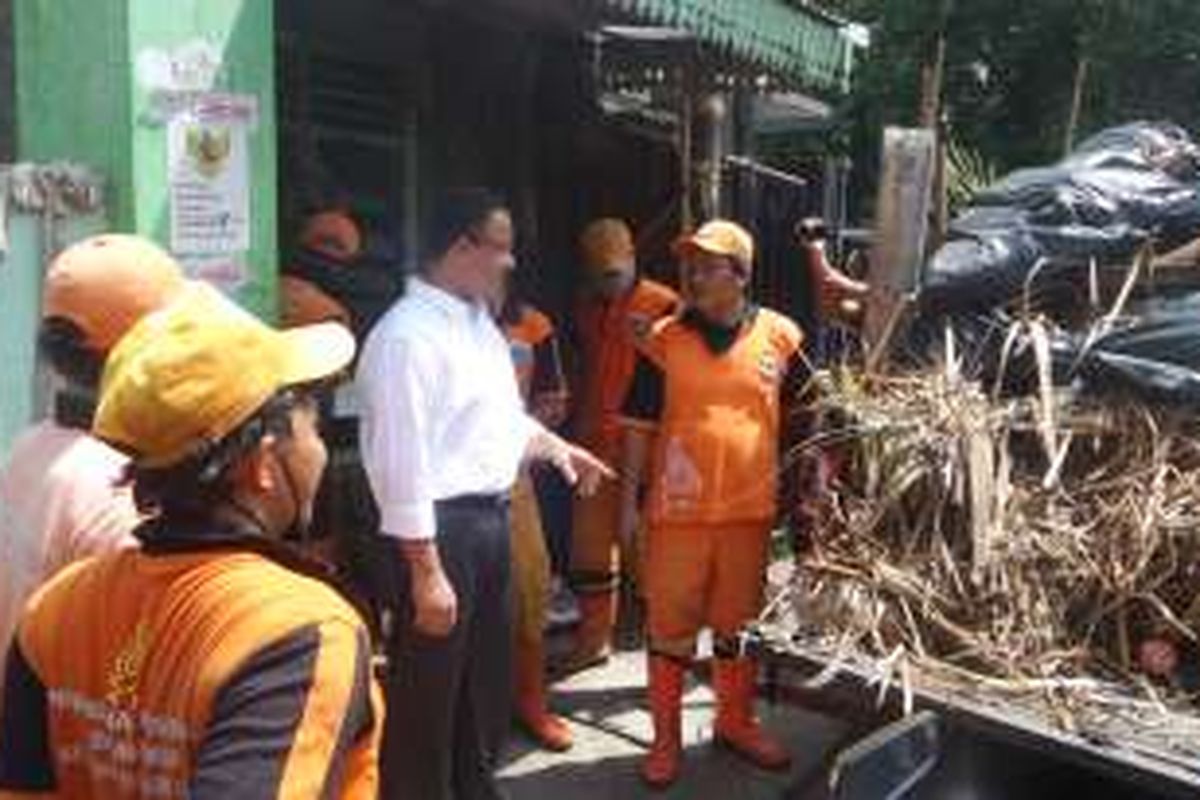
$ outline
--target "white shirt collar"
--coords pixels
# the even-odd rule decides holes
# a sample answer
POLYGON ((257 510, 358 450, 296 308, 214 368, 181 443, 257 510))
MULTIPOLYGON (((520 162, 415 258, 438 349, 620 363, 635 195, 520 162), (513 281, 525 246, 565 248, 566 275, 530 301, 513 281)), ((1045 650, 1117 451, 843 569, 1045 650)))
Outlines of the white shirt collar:
POLYGON ((453 318, 472 319, 485 308, 481 303, 471 303, 431 283, 421 276, 412 276, 409 280, 408 289, 412 296, 419 298, 432 305, 442 312, 453 318))

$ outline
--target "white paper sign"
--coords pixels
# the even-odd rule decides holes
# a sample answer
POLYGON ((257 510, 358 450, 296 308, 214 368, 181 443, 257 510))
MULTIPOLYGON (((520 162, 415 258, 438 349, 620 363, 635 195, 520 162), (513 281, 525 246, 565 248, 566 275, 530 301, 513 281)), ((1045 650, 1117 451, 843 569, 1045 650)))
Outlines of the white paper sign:
POLYGON ((204 256, 184 255, 179 258, 189 277, 205 281, 227 293, 233 293, 247 283, 248 277, 248 268, 244 258, 240 253, 226 256, 204 256))
POLYGON ((218 106, 215 111, 182 113, 172 118, 167 127, 171 247, 176 254, 212 255, 245 252, 250 248, 249 162, 246 119, 231 113, 224 113, 218 106))

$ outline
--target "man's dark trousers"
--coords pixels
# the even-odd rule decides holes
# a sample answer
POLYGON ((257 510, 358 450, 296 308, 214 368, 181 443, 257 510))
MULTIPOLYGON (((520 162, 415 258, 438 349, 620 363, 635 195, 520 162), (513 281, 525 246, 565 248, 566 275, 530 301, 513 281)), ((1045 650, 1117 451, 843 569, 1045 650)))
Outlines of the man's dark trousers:
POLYGON ((414 630, 409 569, 394 538, 379 536, 372 539, 376 599, 392 611, 393 623, 388 643, 387 712, 381 756, 381 797, 387 800, 493 800, 500 797, 494 774, 511 718, 510 550, 508 497, 486 495, 457 498, 436 503, 437 547, 444 571, 457 596, 457 623, 447 638, 433 638, 414 630))

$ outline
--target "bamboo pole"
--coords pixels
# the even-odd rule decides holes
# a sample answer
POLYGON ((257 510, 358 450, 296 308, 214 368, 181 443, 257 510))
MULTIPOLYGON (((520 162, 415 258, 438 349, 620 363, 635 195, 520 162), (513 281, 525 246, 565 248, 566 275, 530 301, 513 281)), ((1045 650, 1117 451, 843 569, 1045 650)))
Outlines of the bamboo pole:
POLYGON ((1074 146, 1074 142, 1082 111, 1083 98, 1090 68, 1090 60, 1085 54, 1081 54, 1078 60, 1074 77, 1071 106, 1064 141, 1064 155, 1069 154, 1074 146))

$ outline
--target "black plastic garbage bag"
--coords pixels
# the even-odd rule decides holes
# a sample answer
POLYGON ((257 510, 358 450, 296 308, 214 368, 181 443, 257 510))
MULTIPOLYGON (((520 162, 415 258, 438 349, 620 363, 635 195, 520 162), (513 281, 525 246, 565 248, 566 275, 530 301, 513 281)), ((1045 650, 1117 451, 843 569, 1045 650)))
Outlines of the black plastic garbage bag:
MULTIPOLYGON (((899 361, 911 365, 937 363, 945 360, 946 326, 951 329, 962 375, 967 379, 977 381, 989 392, 998 391, 1001 396, 1022 396, 1036 391, 1039 384, 1038 363, 1034 341, 1027 328, 1020 326, 1016 318, 999 309, 984 313, 964 313, 937 318, 927 316, 917 319, 905 332, 899 361)), ((1082 344, 1081 337, 1048 324, 1046 330, 1049 346, 1051 381, 1054 385, 1064 385, 1070 382, 1082 344)))
POLYGON ((928 261, 922 279, 921 306, 925 313, 939 314, 967 310, 982 311, 1007 304, 1018 298, 1035 266, 1050 277, 1084 267, 1093 261, 1103 264, 1127 262, 1148 239, 1163 249, 1173 248, 1200 236, 1200 149, 1180 127, 1165 123, 1135 123, 1104 131, 1085 141, 1071 156, 1054 166, 1017 170, 978 195, 973 204, 949 226, 950 240, 928 261))
POLYGON ((1159 170, 1181 181, 1190 182, 1200 180, 1200 149, 1184 128, 1169 122, 1135 122, 1102 131, 1086 139, 1078 145, 1066 161, 1092 167, 1113 166, 1159 170))
MULTIPOLYGON (((935 253, 928 265, 920 294, 922 313, 934 315, 971 311, 985 312, 1021 295, 1029 272, 1043 255, 1043 248, 1027 228, 1015 228, 1010 231, 980 234, 949 241, 935 253)), ((1049 269, 1059 269, 1061 265, 1047 265, 1049 269)))
MULTIPOLYGON (((1150 403, 1180 406, 1200 406, 1200 317, 1193 311, 1177 311, 1139 319, 1096 340, 1081 359, 1079 370, 1085 392, 1099 395, 1126 395, 1150 403)), ((1195 295, 1181 302, 1184 308, 1198 300, 1195 295)))

